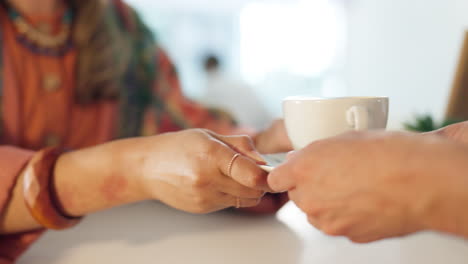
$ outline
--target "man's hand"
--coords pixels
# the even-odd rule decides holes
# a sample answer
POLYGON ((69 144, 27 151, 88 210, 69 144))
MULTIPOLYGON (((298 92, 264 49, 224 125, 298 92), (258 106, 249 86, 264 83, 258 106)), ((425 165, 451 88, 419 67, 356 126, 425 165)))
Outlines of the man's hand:
POLYGON ((267 129, 259 133, 254 137, 255 145, 258 151, 263 154, 279 153, 291 151, 292 149, 292 145, 289 139, 285 128, 284 121, 280 119, 273 122, 267 129))
POLYGON ((269 176, 268 181, 271 188, 277 191, 289 191, 289 197, 306 213, 311 224, 331 235, 346 236, 356 242, 368 242, 384 238, 404 235, 426 229, 433 229, 468 236, 468 218, 465 208, 468 201, 468 147, 440 136, 405 133, 371 132, 359 133, 353 132, 341 136, 316 142, 289 156, 288 161, 273 171, 269 176))
POLYGON ((464 144, 468 144, 468 122, 464 122, 460 123, 454 124, 432 132, 426 133, 426 135, 432 135, 434 134, 442 136, 450 139, 464 144))

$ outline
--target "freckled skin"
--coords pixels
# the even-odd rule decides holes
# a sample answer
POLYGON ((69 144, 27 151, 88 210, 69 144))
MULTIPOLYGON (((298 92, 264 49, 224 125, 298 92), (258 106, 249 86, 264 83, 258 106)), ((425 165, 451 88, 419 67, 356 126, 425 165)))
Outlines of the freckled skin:
POLYGON ((101 185, 99 189, 105 200, 109 202, 122 199, 124 195, 127 190, 128 184, 128 180, 125 178, 121 176, 117 175, 111 175, 105 179, 104 180, 101 185))

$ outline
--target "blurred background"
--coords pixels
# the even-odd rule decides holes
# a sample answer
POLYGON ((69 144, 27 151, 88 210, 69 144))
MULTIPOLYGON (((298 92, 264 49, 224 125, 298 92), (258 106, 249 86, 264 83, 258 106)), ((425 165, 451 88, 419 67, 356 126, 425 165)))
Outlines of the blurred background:
POLYGON ((447 106, 468 21, 468 0, 280 0, 126 0, 139 11, 145 21, 154 31, 157 38, 175 62, 186 94, 192 98, 205 103, 240 109, 236 115, 250 125, 260 128, 276 117, 281 116, 281 98, 291 95, 334 96, 389 96, 391 101, 389 129, 401 129, 403 123, 413 119, 415 115, 428 114, 436 120, 442 120, 447 106))

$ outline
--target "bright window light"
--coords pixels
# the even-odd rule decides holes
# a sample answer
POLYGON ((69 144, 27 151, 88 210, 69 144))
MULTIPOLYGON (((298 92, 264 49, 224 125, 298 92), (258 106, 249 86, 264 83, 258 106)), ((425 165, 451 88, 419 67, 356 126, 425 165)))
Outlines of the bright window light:
POLYGON ((339 34, 339 25, 335 7, 326 0, 304 0, 285 3, 272 2, 250 3, 241 11, 240 20, 240 29, 241 41, 240 45, 241 59, 241 72, 244 78, 254 83, 262 82, 268 73, 281 72, 298 76, 311 77, 318 76, 330 67, 337 53, 339 34))

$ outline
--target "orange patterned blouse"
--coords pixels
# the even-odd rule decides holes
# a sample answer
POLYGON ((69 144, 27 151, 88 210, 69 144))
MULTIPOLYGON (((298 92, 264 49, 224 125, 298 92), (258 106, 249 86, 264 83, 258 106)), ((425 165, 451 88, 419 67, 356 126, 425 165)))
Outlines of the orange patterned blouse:
MULTIPOLYGON (((5 9, 0 6, 1 61, 0 74, 1 87, 0 98, 1 119, 0 150, 0 213, 7 206, 16 178, 37 150, 52 145, 59 145, 74 149, 90 146, 108 141, 117 137, 116 132, 119 120, 118 115, 118 102, 103 101, 87 105, 79 105, 74 102, 75 70, 78 55, 76 50, 71 50, 61 57, 53 57, 36 54, 17 42, 15 29, 5 9)), ((157 72, 152 91, 154 97, 163 104, 162 111, 146 109, 141 134, 146 135, 193 127, 203 127, 222 133, 228 133, 233 130, 232 119, 222 117, 186 98, 183 94, 173 66, 169 58, 160 48, 154 47, 157 51, 157 72)), ((39 235, 43 231, 34 231, 29 233, 0 236, 0 264, 13 262, 39 235)), ((59 26, 62 14, 55 14, 49 17, 27 17, 27 22, 35 26, 46 28, 53 34, 59 26)))

